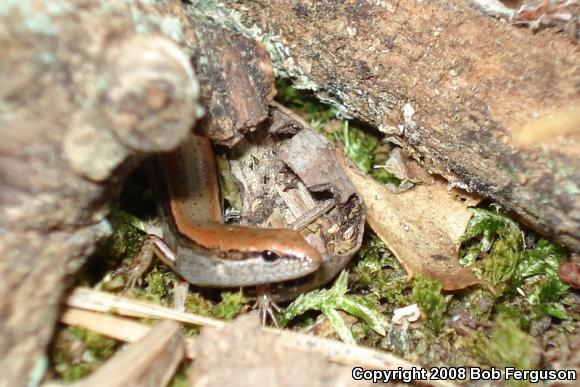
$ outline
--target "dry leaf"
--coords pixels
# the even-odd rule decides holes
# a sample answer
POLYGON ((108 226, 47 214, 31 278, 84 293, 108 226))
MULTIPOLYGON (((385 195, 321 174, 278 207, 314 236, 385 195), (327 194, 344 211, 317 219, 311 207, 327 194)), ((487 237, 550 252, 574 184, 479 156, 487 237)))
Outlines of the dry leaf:
POLYGON ((407 181, 418 184, 432 184, 434 180, 433 176, 428 173, 421 165, 414 160, 405 156, 400 148, 394 148, 390 153, 388 159, 384 165, 380 166, 392 174, 400 180, 407 181))
POLYGON ((410 278, 417 274, 422 274, 438 280, 442 283, 444 290, 459 290, 475 284, 488 284, 476 277, 472 270, 461 266, 458 261, 458 241, 465 230, 472 215, 464 202, 457 200, 448 191, 446 182, 441 179, 435 179, 432 185, 417 185, 412 189, 399 193, 394 193, 370 177, 364 175, 340 156, 346 172, 365 203, 368 223, 406 269, 410 278))

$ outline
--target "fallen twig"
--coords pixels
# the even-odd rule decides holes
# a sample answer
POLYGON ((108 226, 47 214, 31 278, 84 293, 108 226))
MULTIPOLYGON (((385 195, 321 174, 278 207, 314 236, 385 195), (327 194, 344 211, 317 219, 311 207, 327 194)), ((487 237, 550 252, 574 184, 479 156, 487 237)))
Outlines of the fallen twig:
POLYGON ((70 307, 106 313, 113 312, 126 316, 145 318, 155 318, 166 319, 203 326, 222 327, 225 323, 219 320, 187 313, 177 311, 173 309, 141 301, 118 296, 105 292, 101 292, 86 288, 76 288, 65 302, 70 307))

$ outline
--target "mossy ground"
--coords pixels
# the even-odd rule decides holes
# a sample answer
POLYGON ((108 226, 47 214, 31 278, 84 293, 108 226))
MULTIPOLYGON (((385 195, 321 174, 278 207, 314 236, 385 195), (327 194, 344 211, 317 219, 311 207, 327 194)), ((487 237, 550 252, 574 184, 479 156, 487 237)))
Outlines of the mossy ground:
MULTIPOLYGON (((511 366, 522 369, 543 367, 541 354, 549 341, 542 338, 571 334, 577 329, 580 316, 575 299, 569 288, 558 279, 557 265, 566 259, 566 251, 520 226, 494 206, 473 209, 474 216, 463 238, 460 259, 463 265, 473 265, 480 276, 494 286, 496 293, 477 287, 454 293, 444 293, 436 280, 419 275, 410 283, 403 268, 380 240, 369 231, 362 248, 347 270, 333 286, 304 295, 298 299, 281 314, 281 324, 303 327, 310 325, 323 315, 333 332, 344 340, 391 351, 409 360, 428 366, 511 366), (388 319, 395 309, 414 303, 418 305, 422 313, 421 321, 405 326, 392 325, 388 319)), ((279 80, 278 85, 278 100, 300 114, 318 131, 335 143, 342 143, 347 155, 366 173, 384 183, 397 184, 398 180, 383 169, 374 167, 386 161, 390 148, 377 133, 358 122, 338 119, 334 109, 317 101, 313 96, 290 87, 287 81, 279 80)), ((154 219, 152 196, 142 175, 137 174, 128 183, 119 205, 112 211, 110 219, 116 233, 99 248, 99 265, 91 264, 80 282, 112 291, 122 291, 125 279, 114 271, 121 263, 128 268, 139 247, 143 233, 138 230, 139 222, 154 219)), ((93 369, 120 344, 74 328, 65 328, 58 334, 53 358, 54 369, 64 380, 75 380, 93 369), (76 355, 73 348, 83 348, 86 354, 76 355)), ((250 301, 240 292, 223 292, 194 289, 187 298, 186 311, 229 320, 250 309, 250 301)), ((175 275, 157 261, 145 277, 142 288, 130 290, 130 296, 171 306, 175 275)))

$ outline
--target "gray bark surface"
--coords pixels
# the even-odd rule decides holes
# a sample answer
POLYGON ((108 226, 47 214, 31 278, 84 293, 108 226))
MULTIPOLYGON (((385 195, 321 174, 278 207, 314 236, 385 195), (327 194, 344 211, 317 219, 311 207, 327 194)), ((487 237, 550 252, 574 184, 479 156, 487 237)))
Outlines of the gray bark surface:
POLYGON ((427 2, 346 0, 342 1, 300 1, 272 0, 241 1, 225 0, 218 5, 215 1, 194 1, 189 12, 263 41, 270 53, 278 72, 291 78, 297 87, 313 90, 322 99, 334 103, 342 112, 358 118, 378 128, 434 173, 443 175, 451 184, 490 198, 519 216, 522 221, 536 230, 575 250, 580 250, 580 202, 578 198, 580 182, 580 136, 557 137, 535 146, 523 146, 514 141, 514 133, 537 118, 577 109, 580 101, 579 48, 565 35, 546 29, 535 33, 480 14, 463 1, 433 1, 427 2))
POLYGON ((60 306, 60 301, 72 275, 92 251, 95 241, 109 232, 109 225, 104 219, 109 204, 116 196, 126 175, 148 153, 171 150, 187 135, 196 117, 198 87, 186 53, 162 32, 171 33, 163 21, 141 13, 138 3, 107 1, 24 0, 0 6, 0 45, 3 51, 0 61, 0 222, 0 374, 0 386, 34 385, 41 379, 47 366, 45 350, 50 340, 60 306))

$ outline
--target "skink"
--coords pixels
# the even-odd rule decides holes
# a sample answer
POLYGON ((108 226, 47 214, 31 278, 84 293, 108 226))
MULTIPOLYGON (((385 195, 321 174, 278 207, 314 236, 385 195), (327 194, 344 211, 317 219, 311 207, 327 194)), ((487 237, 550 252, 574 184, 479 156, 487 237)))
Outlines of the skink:
MULTIPOLYGON (((219 287, 260 286, 300 278, 317 270, 321 263, 321 258, 317 250, 307 243, 297 231, 286 229, 263 229, 224 224, 222 213, 215 159, 210 142, 207 137, 192 133, 188 139, 173 153, 157 157, 153 164, 151 181, 157 194, 163 231, 163 239, 150 235, 146 240, 139 256, 141 267, 148 266, 154 254, 190 283, 200 286, 219 287)), ((143 269, 135 269, 131 276, 130 283, 143 274, 143 269)))

